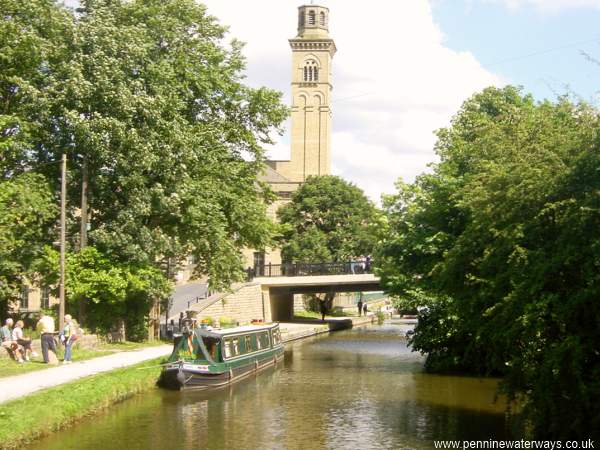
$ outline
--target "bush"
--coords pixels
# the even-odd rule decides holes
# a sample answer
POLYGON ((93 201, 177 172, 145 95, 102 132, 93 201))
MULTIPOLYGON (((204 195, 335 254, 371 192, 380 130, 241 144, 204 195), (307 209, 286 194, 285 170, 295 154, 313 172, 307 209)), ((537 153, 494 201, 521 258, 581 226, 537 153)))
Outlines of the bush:
POLYGON ((227 317, 220 317, 219 320, 219 324, 221 328, 229 328, 238 326, 238 322, 231 318, 227 317))

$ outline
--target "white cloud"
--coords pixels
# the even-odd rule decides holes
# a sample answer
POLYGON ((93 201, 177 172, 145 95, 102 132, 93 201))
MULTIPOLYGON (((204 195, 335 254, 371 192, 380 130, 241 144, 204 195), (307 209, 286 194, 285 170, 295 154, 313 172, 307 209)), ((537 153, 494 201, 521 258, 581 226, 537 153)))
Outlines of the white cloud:
MULTIPOLYGON (((362 187, 374 200, 378 200, 381 193, 392 193, 398 176, 408 181, 427 169, 427 164, 435 160, 433 145, 435 141, 434 130, 448 125, 449 120, 467 97, 487 86, 503 84, 500 78, 482 68, 471 53, 454 51, 444 46, 443 34, 432 18, 431 4, 426 0, 395 1, 373 0, 366 2, 342 0, 321 0, 330 10, 330 34, 335 39, 338 50, 334 60, 333 125, 333 171, 362 187)), ((256 86, 264 85, 284 92, 286 103, 290 102, 291 53, 287 39, 296 36, 297 8, 304 0, 205 0, 209 13, 219 18, 220 22, 230 26, 230 35, 247 43, 245 51, 248 60, 247 83, 256 86)), ((270 152, 272 159, 289 159, 289 137, 284 136, 270 152)))
POLYGON ((558 12, 565 9, 584 8, 593 8, 600 9, 600 0, 490 0, 497 2, 499 1, 503 3, 508 7, 513 10, 525 7, 531 6, 543 12, 557 13, 558 12))
MULTIPOLYGON (((378 200, 381 193, 392 193, 398 176, 410 182, 435 159, 433 148, 435 141, 434 130, 447 125, 451 117, 467 97, 486 86, 502 84, 502 79, 483 69, 471 53, 454 51, 444 46, 443 34, 433 20, 430 3, 426 0, 397 1, 375 0, 368 2, 330 0, 321 2, 330 8, 330 33, 339 49, 334 59, 333 128, 333 171, 362 187, 373 199, 378 200)), ((254 85, 263 85, 282 90, 289 103, 291 55, 287 39, 295 36, 298 0, 262 0, 258 2, 235 0, 206 0, 210 13, 231 26, 231 34, 247 42, 248 82, 254 85)), ((289 151, 283 152, 286 146, 280 145, 271 154, 274 159, 289 158, 289 151)))

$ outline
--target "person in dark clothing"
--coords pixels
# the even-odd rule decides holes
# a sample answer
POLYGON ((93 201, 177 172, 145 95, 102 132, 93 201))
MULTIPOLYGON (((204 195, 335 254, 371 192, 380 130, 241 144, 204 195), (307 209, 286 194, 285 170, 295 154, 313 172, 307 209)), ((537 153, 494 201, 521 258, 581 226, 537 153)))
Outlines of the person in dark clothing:
POLYGON ((175 326, 174 319, 171 319, 167 326, 167 336, 169 339, 173 339, 173 337, 175 330, 175 326))
POLYGON ((325 319, 325 316, 327 311, 326 302, 324 301, 320 301, 320 311, 322 316, 322 320, 324 323, 325 319))
POLYGON ((357 306, 358 308, 358 313, 360 317, 362 313, 363 304, 362 299, 359 299, 357 306))
POLYGON ((368 307, 367 303, 364 303, 363 308, 363 315, 367 317, 368 307))

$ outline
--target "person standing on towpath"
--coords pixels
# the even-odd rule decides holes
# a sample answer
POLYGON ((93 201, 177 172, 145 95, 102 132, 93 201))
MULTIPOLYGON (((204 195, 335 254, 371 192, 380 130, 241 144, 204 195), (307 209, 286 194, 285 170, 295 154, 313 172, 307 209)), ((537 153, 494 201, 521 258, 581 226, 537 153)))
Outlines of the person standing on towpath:
POLYGON ((44 361, 47 364, 51 362, 55 364, 56 354, 56 344, 54 338, 55 326, 54 319, 44 314, 39 320, 36 326, 37 331, 40 332, 42 353, 44 361), (53 352, 53 356, 54 356, 50 362, 50 351, 53 352))
POLYGON ((72 346, 77 338, 77 326, 71 315, 67 314, 65 317, 65 325, 62 332, 61 339, 65 347, 65 351, 64 355, 63 364, 70 364, 72 355, 72 346))

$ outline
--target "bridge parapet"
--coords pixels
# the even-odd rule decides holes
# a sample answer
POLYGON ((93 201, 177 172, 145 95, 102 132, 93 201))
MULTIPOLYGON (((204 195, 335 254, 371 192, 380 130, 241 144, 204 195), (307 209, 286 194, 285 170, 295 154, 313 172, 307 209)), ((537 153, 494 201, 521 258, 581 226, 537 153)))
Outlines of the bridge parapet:
POLYGON ((371 274, 372 270, 371 260, 341 262, 315 263, 296 263, 268 264, 249 269, 248 275, 250 279, 256 277, 290 277, 311 276, 334 275, 348 275, 371 274))

